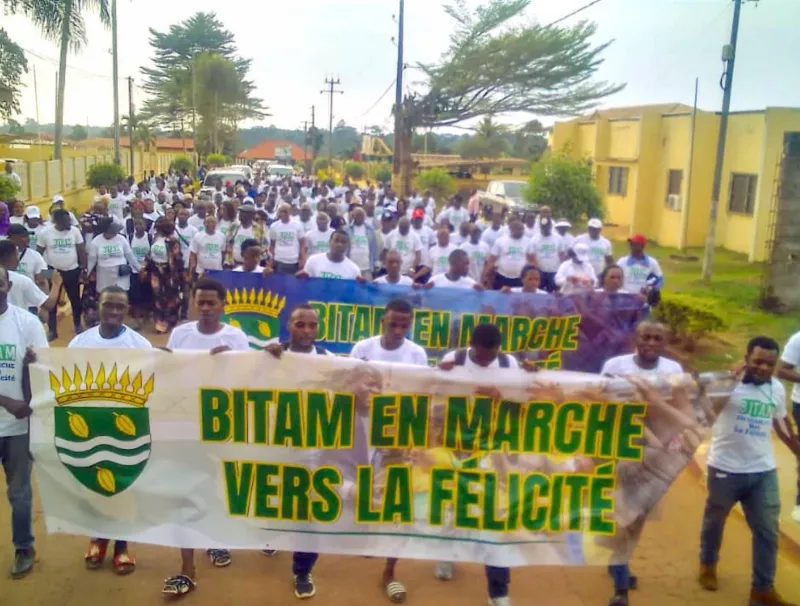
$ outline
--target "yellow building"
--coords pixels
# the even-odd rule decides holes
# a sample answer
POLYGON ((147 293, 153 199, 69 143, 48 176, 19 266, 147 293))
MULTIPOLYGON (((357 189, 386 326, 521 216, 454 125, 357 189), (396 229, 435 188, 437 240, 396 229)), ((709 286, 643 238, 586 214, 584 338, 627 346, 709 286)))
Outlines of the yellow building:
MULTIPOLYGON (((590 115, 555 124, 551 133, 551 149, 592 159, 597 184, 607 207, 606 222, 619 226, 627 234, 641 233, 665 246, 680 248, 704 245, 708 228, 713 176, 720 119, 717 113, 698 111, 694 120, 692 108, 679 103, 601 110, 590 115)), ((746 254, 751 261, 765 261, 768 255, 781 164, 789 137, 800 133, 800 108, 768 108, 760 111, 734 112, 730 116, 722 178, 716 239, 718 246, 746 254)))

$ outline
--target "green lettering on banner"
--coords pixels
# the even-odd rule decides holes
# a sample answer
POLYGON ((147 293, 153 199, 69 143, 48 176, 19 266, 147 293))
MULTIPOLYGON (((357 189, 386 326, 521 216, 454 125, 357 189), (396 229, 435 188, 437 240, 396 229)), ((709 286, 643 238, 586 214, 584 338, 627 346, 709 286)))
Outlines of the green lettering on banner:
POLYGON ((268 443, 269 431, 269 425, 268 404, 274 400, 274 394, 272 390, 253 390, 248 392, 248 396, 253 405, 253 422, 254 426, 253 437, 254 444, 266 445, 268 443))
POLYGON ((251 497, 253 488, 254 472, 254 463, 234 461, 223 461, 223 471, 225 479, 226 494, 229 514, 233 516, 245 516, 249 515, 251 504, 251 497))
POLYGON ((558 453, 568 455, 573 455, 581 451, 582 442, 580 428, 575 426, 582 426, 584 421, 585 411, 583 404, 576 402, 568 402, 560 405, 558 409, 554 431, 554 448, 558 453))
POLYGON ((384 496, 382 505, 381 522, 387 524, 413 524, 413 496, 410 466, 389 466, 386 470, 387 474, 384 490, 384 496))
POLYGON ((370 447, 377 448, 387 448, 393 446, 394 442, 394 437, 387 434, 386 430, 394 425, 396 416, 397 400, 396 395, 374 395, 371 402, 370 443, 370 447))
POLYGON ((508 352, 517 352, 525 349, 528 334, 530 326, 530 318, 519 316, 512 317, 510 342, 508 352))
POLYGON ((428 521, 431 526, 443 526, 445 519, 445 510, 454 500, 454 479, 456 476, 456 471, 452 469, 438 468, 431 469, 431 483, 429 491, 429 500, 428 521))
POLYGON ((625 404, 621 407, 619 423, 619 428, 617 434, 617 443, 616 456, 618 459, 640 461, 643 457, 642 445, 635 442, 644 436, 644 419, 646 412, 646 405, 640 404, 625 404))
POLYGON ((373 479, 373 468, 369 466, 357 466, 357 473, 356 496, 356 522, 359 523, 371 524, 380 523, 381 519, 381 511, 373 508, 373 496, 374 492, 373 479))
POLYGON ((520 508, 520 473, 513 472, 508 475, 508 519, 506 525, 506 531, 511 532, 515 531, 519 529, 520 508))
POLYGON ((299 466, 285 465, 281 480, 281 495, 280 504, 282 520, 308 522, 310 512, 309 507, 311 483, 311 476, 309 470, 299 466))
POLYGON ((589 531, 596 534, 611 535, 616 531, 616 520, 606 518, 606 513, 612 513, 615 508, 614 490, 615 486, 615 473, 616 463, 612 462, 595 469, 595 473, 591 478, 589 489, 589 508, 590 512, 589 523, 589 531))
POLYGON ((431 326, 429 343, 429 347, 434 348, 443 348, 448 347, 450 340, 451 314, 447 311, 437 311, 435 310, 431 312, 431 326))
POLYGON ((496 419, 494 424, 495 428, 492 437, 491 450, 502 451, 509 453, 520 453, 520 435, 522 427, 521 418, 521 406, 518 402, 502 401, 499 405, 497 410, 496 419))
POLYGON ((203 388, 200 392, 201 418, 201 440, 209 442, 225 442, 229 440, 231 432, 230 405, 230 394, 226 391, 221 389, 203 388))
POLYGON ((364 305, 357 305, 355 311, 355 313, 352 325, 353 329, 350 338, 350 342, 357 342, 372 336, 371 327, 371 307, 364 305))
POLYGON ((354 417, 354 398, 352 394, 334 394, 332 403, 328 392, 307 392, 307 447, 312 448, 330 449, 337 448, 351 448, 353 443, 354 417))
POLYGON ((400 400, 397 437, 395 448, 424 448, 427 444, 430 397, 426 395, 401 395, 400 400))
POLYGON ((470 313, 462 313, 460 317, 460 329, 458 343, 458 348, 464 348, 468 346, 474 327, 479 324, 485 324, 492 323, 492 316, 488 314, 482 314, 478 315, 470 313))
POLYGON ((550 475, 550 506, 548 520, 548 530, 551 532, 558 532, 562 531, 562 519, 563 487, 565 475, 556 473, 550 475))
POLYGON ((354 309, 354 306, 349 304, 337 304, 338 341, 345 343, 349 342, 350 330, 350 325, 351 315, 354 309))
POLYGON ((278 519, 280 513, 278 507, 270 504, 270 499, 280 497, 280 485, 271 481, 273 478, 280 481, 280 466, 276 464, 258 464, 256 469, 255 488, 255 517, 267 519, 278 519))
POLYGON ((248 443, 248 421, 247 398, 247 390, 233 390, 233 443, 248 443))
POLYGON ((341 515, 342 504, 340 496, 334 487, 342 484, 342 476, 338 469, 331 467, 319 467, 314 474, 312 481, 313 489, 317 497, 312 499, 311 509, 314 520, 321 523, 331 523, 337 521, 341 515))
POLYGON ((537 472, 529 475, 525 478, 524 484, 521 517, 522 526, 526 530, 533 532, 539 532, 545 530, 547 522, 547 509, 539 504, 540 500, 547 500, 550 495, 550 484, 548 478, 543 474, 537 472))
POLYGON ((528 342, 528 349, 536 351, 540 350, 544 348, 544 343, 548 325, 549 323, 547 318, 542 317, 538 317, 533 319, 528 342))
POLYGON ((279 391, 275 419, 275 428, 272 444, 276 446, 287 446, 301 448, 305 446, 303 421, 301 407, 301 391, 279 391))
POLYGON ((414 319, 412 327, 412 341, 426 348, 430 347, 430 330, 431 312, 428 310, 420 309, 416 309, 414 313, 414 319))
POLYGON ((566 486, 568 493, 568 530, 573 531, 580 531, 582 528, 583 515, 582 515, 584 503, 587 497, 589 482, 589 476, 585 474, 579 474, 573 473, 564 476, 566 486))
POLYGON ((497 510, 498 488, 497 473, 486 473, 483 478, 484 482, 484 497, 482 511, 483 514, 482 525, 483 530, 487 531, 502 532, 505 530, 505 524, 503 520, 499 518, 497 510))
POLYGON ((494 323, 500 331, 502 343, 502 351, 509 351, 510 323, 510 316, 501 316, 499 315, 494 317, 494 323))
POLYGON ((590 403, 589 412, 586 422, 583 455, 607 458, 614 456, 614 436, 619 405, 612 403, 605 404, 601 403, 590 403))
POLYGON ((446 448, 471 452, 488 449, 491 435, 492 415, 492 398, 479 397, 474 399, 466 397, 449 397, 447 402, 444 431, 446 448))
POLYGON ((325 303, 314 301, 309 301, 309 305, 318 313, 318 327, 317 340, 321 340, 326 341, 330 339, 326 339, 328 322, 327 315, 328 307, 325 303))
POLYGON ((462 471, 458 473, 457 481, 458 485, 457 489, 455 527, 460 529, 475 530, 480 530, 480 518, 478 514, 472 513, 472 511, 480 507, 480 492, 479 494, 482 473, 475 471, 462 471), (474 487, 475 483, 479 486, 474 487))
POLYGON ((524 426, 523 447, 522 445, 523 452, 548 452, 550 447, 551 439, 551 425, 555 412, 555 404, 551 402, 530 402, 527 408, 524 426))

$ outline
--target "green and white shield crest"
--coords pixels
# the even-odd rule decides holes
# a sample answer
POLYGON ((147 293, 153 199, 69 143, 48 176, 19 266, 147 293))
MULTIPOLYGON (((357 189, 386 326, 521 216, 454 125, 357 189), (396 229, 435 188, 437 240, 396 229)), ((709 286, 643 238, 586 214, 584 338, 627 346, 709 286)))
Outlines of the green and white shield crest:
POLYGON ((59 459, 79 482, 91 491, 106 497, 111 497, 129 488, 144 471, 150 456, 151 444, 149 412, 147 408, 134 405, 126 406, 115 402, 110 406, 76 406, 64 405, 55 407, 55 445, 59 459))
POLYGON ((285 305, 285 297, 267 290, 259 289, 230 289, 227 294, 222 321, 243 331, 247 336, 251 348, 261 350, 265 348, 269 342, 280 337, 280 315, 285 305))

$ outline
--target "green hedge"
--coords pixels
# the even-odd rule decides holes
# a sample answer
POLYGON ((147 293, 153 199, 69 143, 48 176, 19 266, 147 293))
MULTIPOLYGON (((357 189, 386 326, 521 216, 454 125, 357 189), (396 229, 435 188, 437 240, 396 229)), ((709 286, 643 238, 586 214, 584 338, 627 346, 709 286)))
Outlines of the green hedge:
POLYGON ((691 350, 699 339, 713 333, 725 330, 729 325, 729 319, 726 313, 717 302, 713 300, 686 294, 674 293, 663 293, 661 302, 653 311, 653 317, 666 325, 673 337, 681 341, 687 349, 691 350))
POLYGON ((120 165, 113 163, 98 163, 91 166, 88 170, 86 176, 86 181, 89 186, 96 189, 102 185, 109 187, 124 181, 127 177, 125 170, 120 165))

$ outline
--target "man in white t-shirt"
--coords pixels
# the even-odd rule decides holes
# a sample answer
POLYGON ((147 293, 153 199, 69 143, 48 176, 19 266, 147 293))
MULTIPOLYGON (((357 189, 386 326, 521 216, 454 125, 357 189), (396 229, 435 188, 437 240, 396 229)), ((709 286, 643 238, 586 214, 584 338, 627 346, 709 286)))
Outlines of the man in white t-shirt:
POLYGON ((302 270, 297 273, 297 277, 302 278, 308 277, 317 278, 340 279, 363 281, 360 268, 345 255, 351 240, 347 232, 341 229, 333 232, 330 241, 330 250, 326 253, 320 253, 309 257, 302 270))
MULTIPOLYGON (((783 352, 777 373, 778 378, 793 384, 791 399, 793 408, 792 413, 798 433, 800 433, 800 332, 796 332, 789 340, 784 348, 783 352)), ((800 467, 798 467, 797 492, 795 504, 792 513, 792 519, 796 522, 800 523, 800 467)))
POLYGON ((412 274, 421 263, 421 256, 422 246, 418 236, 410 230, 410 220, 406 217, 399 218, 397 229, 388 234, 385 238, 384 243, 384 252, 382 257, 390 250, 397 250, 403 259, 402 269, 402 273, 407 274, 412 274))
POLYGON ((606 266, 614 263, 612 252, 612 246, 609 240, 601 235, 603 224, 601 220, 597 218, 591 218, 587 225, 587 233, 580 235, 575 239, 575 243, 584 243, 588 246, 590 263, 598 276, 603 272, 606 266))
MULTIPOLYGON (((412 325, 414 310, 410 303, 402 299, 394 299, 387 305, 381 321, 381 334, 356 343, 350 353, 350 357, 367 361, 422 366, 428 366, 428 357, 424 349, 406 338, 412 325)), ((387 558, 382 577, 382 585, 391 602, 399 603, 405 601, 407 594, 406 588, 395 577, 397 558, 387 558)), ((354 447, 351 451, 365 450, 369 440, 369 409, 365 411, 360 410, 355 421, 354 447)), ((367 465, 374 464, 374 453, 367 453, 368 460, 355 461, 355 465, 367 465)))
POLYGON ((28 229, 22 225, 10 225, 7 236, 9 241, 13 242, 16 246, 19 254, 16 271, 30 278, 43 291, 48 290, 46 273, 47 271, 47 265, 40 253, 29 246, 30 240, 30 235, 28 229))
POLYGON ((800 444, 788 418, 784 386, 773 375, 779 361, 779 345, 773 339, 761 336, 753 339, 748 344, 743 374, 730 396, 719 402, 712 401, 713 411, 717 416, 714 422, 708 458, 707 498, 701 532, 699 584, 707 591, 718 590, 717 565, 726 520, 730 512, 737 504, 741 505, 753 536, 752 557, 752 580, 749 605, 754 606, 791 606, 779 596, 774 587, 778 549, 778 527, 780 512, 780 497, 773 444, 773 431, 800 462, 800 444))
POLYGON ((451 242, 451 234, 448 227, 443 226, 438 229, 436 236, 436 244, 431 247, 427 252, 427 261, 426 265, 430 268, 430 275, 434 276, 448 272, 449 266, 449 259, 452 252, 459 247, 451 242))
POLYGON ((330 221, 328 214, 324 212, 319 212, 316 216, 317 228, 305 233, 304 240, 307 256, 327 252, 329 249, 330 238, 333 232, 329 225, 330 221))
POLYGON ((485 265, 490 253, 490 247, 486 242, 482 241, 482 230, 476 225, 472 225, 468 241, 462 244, 460 248, 468 254, 470 263, 469 274, 472 279, 479 283, 482 282, 485 265))
MULTIPOLYGON (((182 324, 172 330, 166 347, 167 351, 182 350, 207 351, 212 355, 216 355, 231 351, 249 351, 250 347, 247 335, 240 329, 221 322, 226 298, 226 290, 224 285, 215 279, 201 278, 192 286, 191 301, 199 320, 182 324)), ((182 568, 180 573, 165 579, 162 594, 179 597, 196 590, 196 574, 193 549, 181 549, 182 568)), ((231 562, 230 550, 220 549, 210 549, 206 552, 213 566, 220 568, 229 566, 231 562)))
POLYGON ((36 560, 32 524, 32 509, 33 497, 31 483, 32 462, 29 447, 30 392, 28 374, 28 364, 36 359, 31 348, 48 348, 48 343, 42 325, 33 314, 8 303, 9 284, 8 271, 0 266, 0 341, 3 353, 3 379, 0 383, 0 463, 4 467, 10 507, 14 553, 11 576, 16 579, 26 576, 32 569, 36 560))
MULTIPOLYGON (((667 339, 667 331, 662 324, 651 321, 643 321, 636 328, 636 353, 614 357, 606 361, 600 373, 607 376, 646 375, 668 375, 683 374, 683 369, 679 363, 664 357, 667 339)), ((614 582, 615 590, 610 606, 628 606, 628 590, 636 588, 639 579, 631 574, 628 562, 641 535, 648 512, 645 512, 626 528, 627 542, 613 551, 608 571, 614 582)))
POLYGON ((273 260, 273 268, 276 273, 289 274, 296 274, 300 268, 305 265, 306 255, 304 240, 305 233, 302 225, 291 218, 291 205, 283 202, 278 208, 278 219, 270 228, 269 234, 271 255, 273 260))
POLYGON ((191 224, 190 220, 191 218, 189 209, 180 206, 177 211, 177 221, 175 225, 175 235, 177 236, 180 246, 184 261, 187 261, 190 257, 190 252, 191 241, 198 232, 194 225, 191 224))
POLYGON ((461 223, 470 221, 470 214, 468 210, 463 207, 463 198, 459 195, 455 195, 450 205, 440 213, 437 218, 437 223, 441 223, 443 220, 447 220, 448 224, 452 227, 455 232, 459 230, 461 223))
POLYGON ((509 235, 498 237, 491 249, 491 253, 486 263, 483 282, 487 284, 491 283, 494 290, 500 290, 505 287, 513 288, 522 286, 521 273, 522 269, 527 263, 527 252, 529 241, 524 235, 524 224, 519 220, 515 219, 509 225, 509 235))
MULTIPOLYGON (((105 288, 99 295, 98 304, 99 325, 88 329, 70 341, 67 348, 110 349, 123 349, 127 348, 144 349, 152 349, 151 342, 124 324, 129 308, 127 292, 119 286, 113 285, 105 288)), ((136 565, 134 557, 129 553, 127 541, 116 540, 114 546, 112 564, 117 574, 128 574, 134 571, 136 565)), ((109 539, 92 538, 85 556, 85 566, 90 569, 98 569, 103 566, 109 539)))
POLYGON ((483 290, 482 286, 469 276, 469 257, 465 250, 458 249, 454 249, 450 254, 448 259, 449 267, 446 272, 437 274, 432 277, 424 287, 428 289, 435 287, 444 288, 455 288, 464 289, 483 290))
POLYGON ((664 280, 663 273, 657 260, 644 252, 647 244, 647 237, 638 234, 629 238, 630 254, 618 260, 618 264, 623 270, 624 278, 623 289, 627 292, 637 294, 648 295, 651 291, 662 287, 664 280))
POLYGON ((197 233, 192 239, 190 245, 189 271, 191 276, 197 275, 202 276, 205 271, 223 270, 223 256, 227 239, 217 228, 217 218, 210 214, 205 217, 205 230, 197 233))
POLYGON ((378 277, 374 281, 375 284, 387 284, 392 285, 415 286, 413 280, 410 276, 401 274, 402 262, 402 257, 398 251, 393 250, 386 253, 384 260, 384 264, 386 272, 383 276, 378 277))
POLYGON ((554 278, 561 264, 565 259, 565 252, 563 242, 560 236, 553 232, 553 221, 544 217, 539 224, 539 233, 531 240, 527 253, 528 264, 536 265, 539 269, 541 274, 541 288, 547 292, 552 293, 558 289, 554 278))

